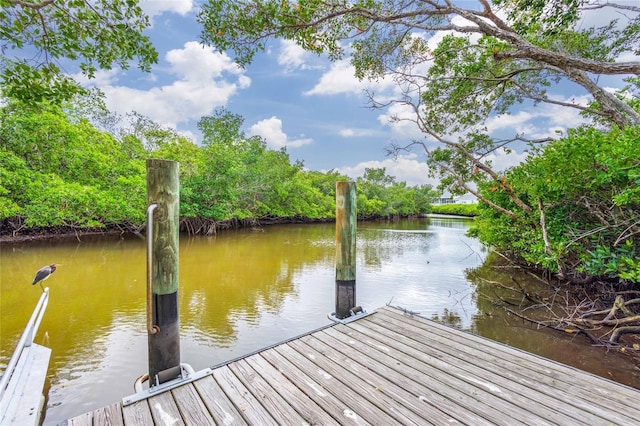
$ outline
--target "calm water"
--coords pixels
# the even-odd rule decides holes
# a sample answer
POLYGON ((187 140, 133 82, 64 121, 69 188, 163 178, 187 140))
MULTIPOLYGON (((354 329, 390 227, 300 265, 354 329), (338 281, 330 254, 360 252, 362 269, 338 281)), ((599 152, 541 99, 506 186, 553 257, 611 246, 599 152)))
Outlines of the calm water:
MULTIPOLYGON (((4 368, 42 290, 30 284, 37 269, 48 263, 64 264, 46 283, 50 288, 50 303, 35 341, 53 349, 46 387, 47 404, 45 426, 117 401, 133 393, 133 382, 147 370, 147 342, 145 323, 146 244, 142 239, 84 239, 77 241, 30 243, 3 246, 0 259, 1 310, 0 363, 4 368)), ((269 226, 260 231, 227 231, 215 237, 180 238, 180 286, 181 360, 199 370, 328 324, 327 314, 334 310, 334 224, 269 226)), ((622 355, 588 347, 583 341, 572 341, 502 316, 481 293, 492 293, 483 279, 508 279, 483 264, 487 253, 478 242, 464 236, 469 223, 466 219, 436 218, 419 220, 358 224, 357 303, 369 310, 390 303, 524 349, 640 388, 637 368, 622 355)))

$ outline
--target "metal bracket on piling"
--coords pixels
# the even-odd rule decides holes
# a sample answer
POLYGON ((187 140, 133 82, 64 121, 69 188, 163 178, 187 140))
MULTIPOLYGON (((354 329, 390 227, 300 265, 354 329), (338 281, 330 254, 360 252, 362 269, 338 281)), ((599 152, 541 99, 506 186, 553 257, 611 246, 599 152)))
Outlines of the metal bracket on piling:
POLYGON ((172 389, 197 380, 211 374, 213 370, 209 368, 204 369, 196 372, 188 363, 180 363, 180 376, 174 379, 152 386, 147 389, 143 389, 143 383, 148 380, 148 374, 143 375, 136 380, 134 384, 134 389, 136 393, 122 399, 123 406, 126 406, 150 397, 160 392, 172 389))
POLYGON ((373 313, 366 312, 361 306, 357 306, 349 310, 350 316, 345 318, 341 319, 337 317, 335 311, 327 315, 328 319, 337 323, 346 324, 358 320, 373 313))

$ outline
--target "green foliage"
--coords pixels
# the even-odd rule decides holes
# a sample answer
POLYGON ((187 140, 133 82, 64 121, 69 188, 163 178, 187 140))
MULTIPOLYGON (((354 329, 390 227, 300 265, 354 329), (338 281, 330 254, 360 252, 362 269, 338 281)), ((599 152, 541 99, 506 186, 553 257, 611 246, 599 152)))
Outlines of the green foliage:
POLYGON ((358 213, 367 216, 376 216, 405 215, 421 213, 426 213, 430 210, 432 201, 439 195, 428 185, 417 187, 407 187, 405 182, 397 182, 394 177, 386 174, 386 168, 366 168, 363 177, 357 179, 358 194, 357 199, 358 213))
POLYGON ((3 45, 3 56, 0 62, 0 74, 3 96, 21 100, 32 105, 45 101, 60 104, 85 90, 81 86, 62 72, 56 64, 65 59, 77 62, 82 73, 89 78, 93 77, 97 69, 110 69, 115 66, 125 69, 135 60, 139 68, 148 72, 152 64, 157 62, 157 53, 148 38, 143 32, 151 23, 135 0, 97 0, 90 2, 71 0, 44 1, 40 2, 9 0, 0 0, 0 33, 3 45), (13 58, 8 57, 9 52, 15 53, 13 58))
MULTIPOLYGON (((492 167, 490 159, 509 150, 510 143, 533 142, 540 144, 550 139, 530 141, 527 134, 514 134, 498 140, 490 132, 489 121, 501 114, 516 113, 521 104, 550 105, 572 108, 607 128, 640 125, 637 90, 637 80, 640 64, 629 59, 640 52, 640 8, 614 2, 591 2, 584 0, 502 0, 475 2, 436 1, 362 0, 343 2, 264 0, 208 0, 203 4, 198 20, 202 25, 201 41, 223 51, 231 51, 241 65, 250 64, 256 53, 264 51, 272 38, 291 40, 306 51, 327 55, 333 61, 348 55, 357 78, 384 79, 397 85, 395 98, 369 93, 370 107, 383 109, 396 105, 414 114, 392 116, 391 120, 413 121, 425 137, 408 142, 393 143, 390 152, 395 153, 421 146, 427 156, 430 173, 441 181, 439 188, 455 195, 472 192, 478 187, 501 189, 514 202, 508 208, 499 204, 492 205, 515 221, 521 209, 528 215, 537 201, 522 190, 522 200, 492 167), (561 82, 591 96, 590 105, 563 100, 549 94, 549 89, 561 82), (598 85, 604 76, 622 76, 631 86, 615 93, 598 85), (591 19, 597 13, 602 19, 591 19), (434 148, 431 141, 441 144, 434 148)), ((376 192, 369 194, 365 185, 359 200, 364 212, 379 211, 389 215, 401 211, 411 204, 410 200, 397 200, 394 205, 382 201, 376 192)), ((636 195, 638 190, 626 189, 616 198, 620 203, 636 195)))
MULTIPOLYGON (((202 25, 201 41, 223 51, 232 51, 240 64, 249 65, 257 52, 264 51, 272 37, 291 40, 304 49, 337 60, 349 53, 358 78, 391 77, 405 96, 398 103, 409 102, 423 114, 421 131, 440 134, 472 129, 476 132, 481 130, 487 118, 506 111, 524 100, 558 103, 547 95, 547 88, 561 80, 578 84, 598 101, 607 103, 607 108, 586 110, 621 126, 640 123, 640 115, 625 107, 624 102, 599 87, 580 73, 638 75, 637 63, 626 63, 626 67, 614 67, 613 62, 623 63, 626 55, 638 54, 640 43, 640 16, 638 8, 608 2, 594 6, 583 0, 502 0, 470 4, 466 2, 411 2, 388 0, 361 0, 353 2, 324 2, 315 0, 295 2, 276 0, 209 0, 203 4, 198 20, 202 25), (583 19, 586 7, 598 8, 617 17, 604 22, 599 26, 588 26, 583 19), (428 42, 439 40, 436 46, 428 42)), ((371 105, 387 105, 390 100, 386 99, 371 105)), ((565 102, 564 107, 583 108, 565 102)))
POLYGON ((505 184, 531 205, 542 205, 545 218, 549 244, 544 243, 540 209, 527 213, 518 210, 501 186, 487 183, 480 187, 481 195, 500 206, 519 212, 517 219, 511 219, 484 205, 480 206, 475 233, 484 242, 501 250, 508 251, 533 264, 557 271, 559 265, 593 275, 606 275, 637 282, 637 259, 635 255, 640 252, 634 235, 640 233, 640 197, 638 191, 640 171, 640 127, 629 127, 623 130, 615 129, 606 133, 588 127, 571 131, 567 137, 534 151, 524 163, 508 171, 504 177, 505 184))
POLYGON ((4 147, 0 147, 0 218, 8 218, 18 216, 23 211, 20 205, 12 196, 14 189, 25 188, 29 183, 31 179, 29 170, 26 166, 25 162, 10 151, 6 150, 4 147))
POLYGON ((580 270, 595 275, 611 277, 618 277, 625 281, 634 282, 640 282, 640 245, 636 245, 632 239, 627 239, 623 245, 616 247, 612 249, 607 246, 598 246, 592 251, 583 256, 583 263, 580 270))
POLYGON ((465 216, 478 216, 478 204, 474 203, 475 204, 445 204, 435 205, 431 206, 431 213, 452 215, 465 216))
MULTIPOLYGON (((132 115, 132 127, 117 138, 92 126, 88 121, 57 106, 44 103, 36 106, 11 101, 0 110, 0 220, 15 218, 26 227, 63 227, 92 228, 115 224, 120 226, 137 228, 143 223, 146 204, 145 158, 150 157, 170 159, 180 163, 180 210, 183 217, 216 220, 258 218, 267 216, 286 217, 330 218, 335 215, 335 182, 349 179, 334 171, 325 173, 304 170, 302 163, 292 163, 284 150, 276 151, 267 149, 265 142, 257 137, 246 137, 241 130, 243 118, 221 108, 212 117, 203 117, 199 124, 203 134, 203 146, 198 146, 170 129, 166 129, 137 114, 132 115)), ((367 193, 361 193, 363 207, 372 215, 405 214, 426 211, 435 194, 429 186, 409 187, 387 175, 384 169, 370 169, 362 183, 367 193)))
POLYGON ((0 111, 0 127, 2 146, 0 153, 0 207, 0 218, 23 217, 28 227, 72 226, 94 227, 112 224, 141 223, 144 216, 145 198, 144 162, 139 159, 131 159, 122 148, 121 144, 110 135, 97 130, 86 121, 82 120, 73 124, 59 107, 43 104, 37 107, 16 103, 10 103, 0 111))
MULTIPOLYGON (((593 9, 607 10, 603 4, 597 5, 585 0, 494 0, 495 5, 504 7, 506 11, 514 29, 539 45, 549 48, 554 43, 558 46, 562 45, 568 53, 595 60, 612 61, 612 56, 617 56, 626 51, 639 54, 638 44, 640 35, 638 28, 640 21, 639 17, 629 13, 624 21, 618 18, 606 23, 601 27, 593 28, 583 27, 581 7, 589 6, 593 9), (623 23, 627 18, 629 22, 623 23)), ((622 4, 621 10, 634 10, 622 4)))

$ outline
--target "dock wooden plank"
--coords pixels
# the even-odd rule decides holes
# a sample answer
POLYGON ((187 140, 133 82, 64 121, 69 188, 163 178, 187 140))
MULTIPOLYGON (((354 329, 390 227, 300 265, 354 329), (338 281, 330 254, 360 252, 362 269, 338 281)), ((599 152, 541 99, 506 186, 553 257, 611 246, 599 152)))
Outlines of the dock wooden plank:
POLYGON ((342 360, 335 362, 322 353, 331 349, 320 342, 314 347, 308 344, 308 339, 290 342, 292 347, 313 361, 315 365, 338 379, 350 390, 363 396, 369 403, 374 405, 402 424, 440 424, 436 419, 426 415, 426 411, 422 416, 394 399, 390 389, 385 387, 386 381, 379 375, 375 373, 368 375, 366 370, 353 370, 345 367, 342 360))
POLYGON ((205 404, 216 421, 217 424, 226 425, 248 425, 235 406, 229 399, 211 375, 194 382, 194 386, 205 404))
POLYGON ((265 360, 261 355, 255 355, 245 359, 248 364, 257 372, 258 372, 264 380, 270 384, 272 388, 282 396, 287 402, 293 408, 309 423, 313 425, 324 425, 333 424, 337 421, 318 404, 310 398, 290 381, 279 371, 265 360))
POLYGON ((383 391, 389 391, 397 398, 399 403, 405 404, 414 411, 439 424, 472 423, 477 426, 486 426, 494 424, 470 411, 464 409, 459 405, 441 395, 422 383, 417 382, 380 362, 376 358, 371 356, 372 352, 353 347, 355 341, 349 337, 332 329, 329 329, 319 333, 315 333, 309 343, 313 345, 313 339, 317 339, 332 348, 335 352, 327 352, 327 356, 365 378, 370 374, 384 379, 380 386, 383 391))
POLYGON ((396 424, 419 425, 465 424, 482 426, 499 425, 636 425, 640 416, 640 391, 468 333, 389 307, 384 307, 372 314, 346 324, 337 324, 223 365, 190 383, 161 392, 123 408, 120 402, 66 421, 70 425, 122 424, 126 425, 295 425, 299 424, 344 425, 396 424))
MULTIPOLYGON (((530 403, 529 407, 539 415, 555 421, 562 421, 563 416, 586 424, 602 422, 604 419, 624 422, 629 420, 629 416, 610 413, 610 408, 603 407, 599 397, 587 401, 577 398, 566 398, 578 388, 590 385, 579 379, 571 386, 561 384, 545 375, 537 374, 531 370, 514 367, 515 362, 514 355, 502 354, 498 358, 486 350, 480 353, 469 348, 464 340, 458 342, 428 333, 427 329, 416 327, 420 322, 404 322, 393 315, 382 315, 370 320, 379 327, 400 327, 403 331, 404 335, 412 339, 409 344, 419 351, 458 369, 459 374, 472 376, 474 380, 480 379, 521 394, 530 403)), ((391 331, 387 332, 376 329, 382 335, 391 335, 391 331)), ((625 411, 626 407, 617 405, 618 410, 625 411)), ((463 337, 470 336, 466 332, 463 337)))
POLYGON ((124 423, 122 409, 122 405, 117 403, 111 405, 100 408, 94 411, 93 419, 93 423, 97 425, 103 425, 124 426, 124 423))
POLYGON ((123 418, 125 425, 149 425, 153 424, 153 418, 149 406, 148 400, 142 400, 135 403, 126 406, 122 408, 123 418))
POLYGON ((394 424, 398 422, 387 413, 371 403, 359 393, 353 391, 332 375, 323 369, 293 348, 288 343, 277 347, 273 349, 282 355, 299 368, 304 371, 306 375, 321 386, 324 391, 332 394, 341 400, 346 402, 352 411, 372 424, 394 424))
POLYGON ((88 412, 70 419, 69 419, 65 422, 64 423, 69 426, 92 426, 93 424, 93 412, 88 412))
MULTIPOLYGON (((471 359, 473 363, 488 371, 501 375, 510 383, 518 383, 524 389, 532 389, 549 397, 548 403, 555 401, 564 401, 559 410, 566 411, 575 417, 580 412, 586 412, 611 421, 627 422, 640 417, 640 408, 630 400, 630 395, 637 395, 638 391, 600 377, 532 355, 497 343, 432 322, 416 321, 394 309, 385 308, 379 312, 383 315, 370 319, 377 324, 397 324, 416 340, 427 341, 430 348, 437 348, 445 354, 449 363, 460 357, 467 361, 471 359), (539 369, 546 369, 548 373, 541 373, 539 369), (464 353, 457 349, 464 347, 464 353)), ((592 416, 586 421, 596 421, 592 416)))
MULTIPOLYGON (((398 355, 385 344, 360 335, 350 328, 345 326, 337 326, 329 330, 331 334, 341 332, 346 335, 355 351, 367 352, 370 358, 376 360, 397 373, 410 379, 414 384, 408 384, 406 388, 417 393, 424 392, 420 384, 431 389, 447 401, 442 407, 449 415, 454 417, 458 414, 473 418, 478 418, 478 422, 507 425, 525 423, 522 411, 514 414, 506 404, 494 405, 494 401, 481 390, 476 387, 468 386, 466 382, 452 378, 446 372, 435 369, 430 369, 408 358, 398 359, 398 355)), ((434 403, 440 398, 434 400, 432 395, 425 392, 423 397, 434 403)))
POLYGON ((370 423, 361 417, 352 407, 350 398, 342 399, 325 389, 322 385, 311 378, 302 370, 297 366, 275 350, 268 350, 259 354, 300 390, 328 413, 341 425, 360 426, 369 425, 370 423))
POLYGON ((177 426, 186 425, 175 402, 171 393, 172 392, 163 392, 148 399, 151 412, 155 425, 177 426))
MULTIPOLYGON (((495 405, 504 403, 525 409, 529 412, 529 416, 534 415, 538 418, 551 424, 555 422, 565 423, 570 422, 596 423, 601 422, 601 418, 586 415, 576 419, 574 410, 564 408, 565 404, 558 404, 558 400, 549 397, 535 389, 516 384, 511 380, 485 369, 474 361, 470 363, 468 359, 450 356, 440 351, 437 346, 430 342, 426 344, 414 339, 424 339, 424 334, 413 333, 412 329, 407 325, 400 329, 398 324, 388 317, 369 319, 367 326, 370 337, 390 341, 385 338, 393 338, 398 336, 398 330, 402 330, 402 346, 395 341, 388 343, 394 347, 403 351, 410 357, 426 364, 427 368, 440 370, 451 376, 466 382, 472 386, 477 386, 481 389, 489 391, 491 399, 496 400, 495 405)), ((457 351, 463 355, 464 347, 460 346, 457 351)))
MULTIPOLYGON (((400 336, 396 336, 396 340, 385 338, 381 340, 377 340, 380 336, 369 328, 370 323, 365 326, 358 324, 350 324, 347 328, 351 329, 352 337, 359 341, 361 345, 368 345, 379 352, 378 356, 383 355, 390 358, 386 361, 396 365, 418 382, 422 381, 435 388, 439 393, 458 402, 461 407, 469 409, 475 408, 475 412, 499 424, 524 424, 523 419, 531 418, 534 414, 521 405, 499 398, 505 391, 490 383, 483 381, 477 381, 455 374, 455 370, 450 370, 446 364, 425 356, 406 344, 400 336)), ((538 418, 538 424, 551 424, 538 418)), ((512 394, 507 396, 512 399, 512 394)))
POLYGON ((213 375, 216 380, 225 393, 236 406, 249 424, 260 425, 277 425, 277 421, 272 416, 252 394, 227 366, 214 370, 213 375))
POLYGON ((283 397, 265 380, 244 360, 239 361, 229 364, 229 368, 233 371, 238 378, 254 396, 269 412, 279 425, 300 425, 309 424, 310 422, 302 417, 283 397))
POLYGON ((209 425, 214 426, 216 424, 213 418, 192 384, 187 384, 171 390, 172 393, 182 417, 186 425, 203 426, 209 425))

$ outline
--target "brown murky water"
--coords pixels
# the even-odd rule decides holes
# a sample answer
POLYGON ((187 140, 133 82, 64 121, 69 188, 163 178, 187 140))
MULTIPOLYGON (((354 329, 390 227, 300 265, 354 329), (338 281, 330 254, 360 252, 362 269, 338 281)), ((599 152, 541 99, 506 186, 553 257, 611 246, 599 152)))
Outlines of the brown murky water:
MULTIPOLYGON (((49 425, 116 401, 133 393, 133 382, 147 370, 145 318, 145 242, 137 238, 118 239, 88 238, 78 241, 30 243, 1 246, 0 261, 0 365, 4 368, 40 295, 40 287, 30 285, 37 268, 50 263, 64 264, 45 284, 50 288, 50 302, 35 342, 53 348, 45 391, 47 400, 44 424, 49 425)), ((180 292, 181 360, 199 370, 328 324, 327 314, 334 310, 334 224, 270 226, 260 231, 223 232, 216 237, 180 238, 180 292)), ((483 266, 487 251, 476 241, 464 236, 470 221, 453 217, 358 224, 357 302, 369 311, 388 303, 405 308, 522 349, 640 388, 640 371, 626 355, 592 347, 579 337, 573 340, 505 316, 484 295, 495 291, 478 276, 491 280, 502 279, 493 267, 483 266)))

